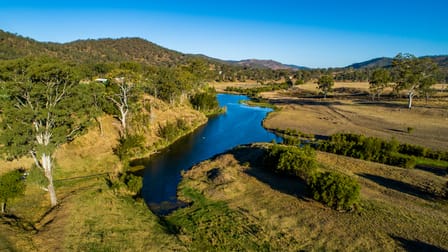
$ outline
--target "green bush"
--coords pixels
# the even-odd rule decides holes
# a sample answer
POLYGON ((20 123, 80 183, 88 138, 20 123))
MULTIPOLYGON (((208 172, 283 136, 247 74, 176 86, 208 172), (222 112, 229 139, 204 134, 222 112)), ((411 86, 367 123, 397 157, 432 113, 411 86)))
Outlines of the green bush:
POLYGON ((121 173, 116 176, 110 176, 106 178, 106 182, 109 187, 117 193, 123 192, 122 189, 125 189, 125 193, 130 192, 134 195, 140 195, 141 190, 143 185, 143 182, 142 177, 131 174, 133 173, 126 172, 125 173, 121 173))
POLYGON ((416 160, 415 157, 402 155, 398 154, 391 154, 391 155, 387 157, 387 161, 383 163, 385 163, 391 165, 400 167, 404 168, 408 168, 410 169, 415 168, 416 164, 416 160))
POLYGON ((296 147, 292 146, 283 146, 275 144, 269 151, 267 156, 266 163, 268 167, 278 173, 298 177, 304 180, 308 180, 313 174, 317 168, 317 164, 314 150, 308 146, 301 148, 296 147))
POLYGON ((398 152, 406 155, 410 155, 418 157, 426 157, 427 153, 428 153, 428 149, 424 147, 415 145, 405 144, 400 144, 398 150, 398 152))
POLYGON ((133 175, 134 174, 127 173, 129 174, 123 175, 123 181, 131 192, 136 195, 140 194, 141 188, 142 190, 143 182, 142 177, 133 175))
POLYGON ((125 137, 123 137, 119 139, 119 145, 114 149, 114 153, 121 159, 119 160, 125 160, 140 153, 144 147, 144 143, 145 141, 143 136, 141 135, 128 135, 125 137))
POLYGON ((310 189, 312 195, 314 199, 319 201, 330 207, 334 208, 338 210, 349 210, 353 208, 359 201, 360 189, 358 182, 354 179, 345 175, 333 172, 326 172, 324 173, 319 173, 314 176, 309 184, 310 189))
POLYGON ((211 91, 199 93, 196 94, 191 97, 190 102, 195 109, 201 111, 207 111, 214 110, 219 108, 219 106, 218 102, 216 98, 216 93, 213 89, 211 91))

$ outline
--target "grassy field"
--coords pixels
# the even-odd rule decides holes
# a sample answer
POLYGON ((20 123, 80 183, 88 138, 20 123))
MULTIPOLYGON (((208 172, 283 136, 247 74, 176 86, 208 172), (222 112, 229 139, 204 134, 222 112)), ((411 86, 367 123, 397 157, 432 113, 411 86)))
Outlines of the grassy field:
POLYGON ((439 199, 439 194, 443 187, 446 179, 429 172, 417 170, 409 170, 318 152, 318 160, 324 169, 336 170, 356 178, 361 185, 361 208, 354 212, 340 212, 327 208, 310 198, 304 184, 295 179, 278 176, 261 168, 263 151, 259 146, 241 147, 212 160, 201 163, 185 174, 179 193, 186 199, 194 202, 190 208, 182 209, 169 218, 177 227, 187 245, 192 247, 204 245, 203 241, 208 240, 206 250, 232 250, 236 244, 228 242, 227 246, 219 241, 240 241, 247 240, 247 249, 257 250, 296 251, 300 250, 387 251, 404 251, 410 249, 425 251, 448 249, 448 227, 448 201, 439 199), (225 226, 225 221, 231 214, 235 215, 232 230, 228 231, 216 227, 225 226), (202 218, 194 217, 198 210, 197 205, 210 205, 212 201, 215 206, 200 214, 202 218), (196 229, 191 227, 192 217, 196 229))
POLYGON ((415 99, 414 106, 411 110, 406 108, 406 99, 388 99, 372 102, 365 93, 368 89, 368 83, 335 83, 335 89, 341 90, 329 98, 325 99, 319 97, 314 83, 297 86, 294 90, 265 93, 261 95, 277 106, 279 110, 270 114, 264 122, 265 127, 271 129, 295 129, 305 133, 327 136, 338 132, 355 133, 389 139, 393 137, 402 142, 419 145, 442 150, 448 150, 448 97, 443 93, 439 93, 437 98, 431 99, 427 105, 423 99, 415 99), (312 97, 306 97, 311 93, 312 97), (358 97, 359 93, 364 94, 358 97))

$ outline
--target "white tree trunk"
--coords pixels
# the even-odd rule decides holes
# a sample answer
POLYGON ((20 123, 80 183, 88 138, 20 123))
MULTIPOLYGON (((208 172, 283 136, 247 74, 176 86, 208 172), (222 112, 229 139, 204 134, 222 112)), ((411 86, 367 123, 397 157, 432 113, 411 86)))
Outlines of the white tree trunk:
POLYGON ((412 107, 412 102, 414 94, 413 90, 412 92, 411 90, 408 95, 408 108, 411 109, 412 107))
POLYGON ((57 199, 55 190, 53 182, 52 171, 52 165, 51 156, 47 154, 43 153, 41 159, 41 163, 42 167, 44 170, 45 177, 47 178, 48 182, 47 190, 48 190, 50 197, 51 206, 53 207, 57 205, 57 199))
POLYGON ((6 202, 2 202, 1 205, 1 213, 4 214, 6 210, 6 202))
POLYGON ((128 111, 123 105, 120 109, 121 117, 119 119, 121 123, 122 130, 123 135, 126 135, 127 131, 127 124, 126 119, 128 111))

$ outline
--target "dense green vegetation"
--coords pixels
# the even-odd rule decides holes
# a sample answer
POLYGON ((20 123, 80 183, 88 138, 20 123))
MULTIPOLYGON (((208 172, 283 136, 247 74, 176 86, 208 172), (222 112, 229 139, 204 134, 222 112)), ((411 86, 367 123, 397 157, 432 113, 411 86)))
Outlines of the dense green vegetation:
POLYGON ((319 78, 317 82, 318 86, 318 87, 322 92, 324 95, 324 100, 327 96, 327 93, 332 91, 333 89, 334 84, 334 80, 332 76, 330 75, 324 75, 320 77, 319 78))
POLYGON ((266 158, 266 163, 268 164, 268 168, 273 169, 273 171, 278 173, 297 177, 307 182, 314 174, 316 172, 317 164, 314 150, 307 146, 300 148, 288 146, 285 146, 274 144, 270 150, 266 158))
POLYGON ((398 155, 397 149, 399 144, 395 141, 384 141, 380 139, 372 137, 366 137, 361 135, 351 134, 334 134, 326 141, 321 142, 318 146, 319 150, 356 158, 371 161, 383 163, 409 168, 413 168, 415 165, 415 160, 411 157, 409 157, 398 155))
POLYGON ((317 169, 318 165, 314 151, 311 147, 307 145, 301 148, 290 146, 285 146, 274 144, 268 151, 265 160, 267 168, 272 170, 277 173, 296 177, 304 181, 308 186, 310 193, 315 200, 319 201, 328 206, 338 210, 351 210, 355 205, 359 203, 360 186, 355 179, 333 171, 329 172, 328 171, 322 172, 317 169))
POLYGON ((314 199, 319 201, 325 204, 338 210, 350 210, 359 203, 360 187, 358 183, 354 178, 335 172, 322 172, 324 173, 319 173, 314 176, 309 184, 312 195, 314 199))
POLYGON ((309 144, 318 150, 359 159, 387 164, 407 168, 413 168, 417 165, 424 165, 442 167, 446 165, 448 161, 448 152, 444 151, 434 150, 422 146, 400 143, 395 140, 386 140, 374 137, 368 137, 361 135, 346 133, 340 133, 332 135, 327 140, 316 140, 313 135, 303 133, 296 130, 287 129, 285 130, 276 130, 276 132, 282 136, 284 144, 297 146, 303 144, 309 144))
MULTIPOLYGON (((388 141, 373 137, 367 137, 362 135, 342 133, 341 133, 330 136, 328 140, 320 140, 317 144, 313 144, 318 150, 370 161, 388 164, 405 168, 413 168, 418 164, 427 165, 442 164, 442 165, 447 161, 448 152, 439 151, 419 146, 407 144, 401 144, 393 139, 388 141)), ((300 143, 300 138, 295 141, 289 141, 290 143, 295 144, 300 143)))
POLYGON ((219 112, 220 108, 218 102, 216 98, 216 91, 213 89, 209 88, 202 92, 197 93, 190 98, 190 102, 195 109, 203 112, 207 114, 213 114, 219 112))

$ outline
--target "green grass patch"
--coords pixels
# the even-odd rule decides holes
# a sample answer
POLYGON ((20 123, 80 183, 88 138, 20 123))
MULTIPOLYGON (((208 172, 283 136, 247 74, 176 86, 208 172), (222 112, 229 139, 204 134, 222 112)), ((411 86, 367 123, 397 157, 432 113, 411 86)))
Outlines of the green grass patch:
POLYGON ((188 207, 176 211, 166 218, 166 225, 171 232, 182 237, 189 237, 184 240, 187 246, 193 251, 261 251, 270 249, 269 243, 259 238, 259 233, 262 232, 260 226, 256 224, 243 214, 235 210, 230 209, 226 203, 221 201, 214 201, 207 199, 198 191, 189 187, 181 189, 184 196, 192 201, 192 205, 188 207))
POLYGON ((427 166, 435 168, 446 169, 448 173, 448 161, 440 160, 434 160, 434 159, 418 157, 418 158, 415 159, 416 162, 416 166, 427 166))
POLYGON ((246 104, 246 105, 254 107, 258 107, 269 108, 275 111, 279 110, 279 108, 273 104, 272 104, 267 101, 263 100, 258 100, 258 99, 256 100, 249 100, 241 101, 242 104, 246 104))

